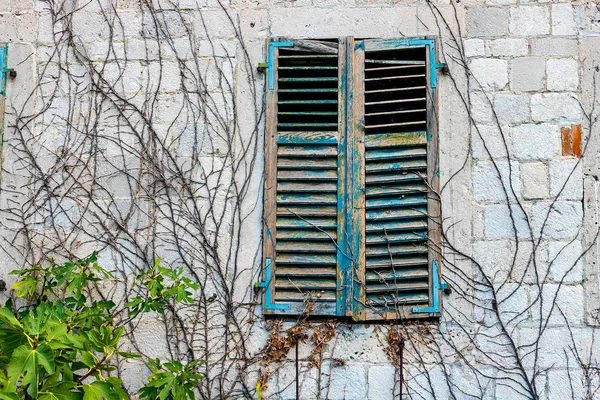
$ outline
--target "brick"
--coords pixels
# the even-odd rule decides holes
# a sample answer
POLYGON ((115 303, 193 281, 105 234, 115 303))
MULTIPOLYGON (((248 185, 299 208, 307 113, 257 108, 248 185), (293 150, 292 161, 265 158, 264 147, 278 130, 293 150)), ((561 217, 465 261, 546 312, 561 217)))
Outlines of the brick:
POLYGON ((533 55, 551 57, 567 57, 576 56, 578 52, 577 40, 573 39, 556 37, 548 37, 544 38, 537 38, 531 39, 531 54, 533 55))
POLYGON ((464 41, 464 52, 466 57, 471 58, 469 57, 484 56, 485 54, 485 48, 484 41, 480 39, 468 39, 464 41))
POLYGON ((521 163, 521 173, 523 184, 523 197, 526 199, 546 199, 550 197, 549 187, 548 168, 544 163, 539 162, 521 163))
POLYGON ((510 164, 506 161, 497 161, 493 162, 477 162, 473 167, 472 173, 473 193, 475 200, 479 202, 486 202, 505 203, 508 199, 513 203, 516 199, 512 192, 514 190, 517 197, 520 197, 521 189, 520 172, 518 163, 514 162, 510 164))
POLYGON ((564 200, 583 200, 583 180, 582 163, 580 159, 574 158, 568 158, 566 159, 556 159, 551 161, 549 166, 550 178, 550 191, 552 196, 555 197, 560 193, 559 199, 564 200))
POLYGON ((583 212, 581 202, 570 202, 558 201, 553 204, 552 209, 550 209, 551 202, 538 202, 533 205, 532 210, 532 227, 537 238, 541 232, 543 238, 558 239, 568 239, 576 236, 582 223, 583 212))
POLYGON ((521 6, 510 9, 510 20, 509 25, 510 33, 515 35, 522 36, 544 35, 550 33, 550 26, 549 11, 548 7, 542 6, 521 6))
POLYGON ((580 241, 551 241, 548 246, 549 276, 550 280, 558 283, 562 282, 566 284, 582 282, 584 277, 583 272, 583 249, 580 241))
POLYGON ((502 38, 500 39, 490 40, 488 44, 489 48, 489 52, 491 56, 523 56, 528 54, 528 43, 526 39, 514 38, 502 38))
POLYGON ((577 99, 573 94, 567 93, 548 93, 544 94, 533 94, 531 101, 531 108, 532 120, 541 122, 550 121, 573 122, 580 122, 581 118, 581 108, 577 99))
POLYGON ((467 13, 467 37, 496 37, 503 36, 507 33, 508 25, 508 13, 506 9, 502 8, 476 7, 468 9, 467 13))
POLYGON ((553 91, 577 91, 579 84, 579 66, 577 61, 573 59, 551 59, 546 62, 547 80, 547 89, 553 91))
POLYGON ((528 95, 511 94, 503 93, 499 93, 494 96, 494 107, 499 123, 504 124, 513 125, 529 121, 530 117, 530 100, 528 95))
POLYGON ((533 57, 523 57, 521 58, 517 58, 511 61, 511 70, 510 75, 511 89, 515 91, 542 91, 544 88, 545 66, 545 61, 543 58, 533 57))
POLYGON ((472 75, 472 85, 476 88, 480 87, 484 90, 502 90, 508 83, 508 63, 506 60, 482 58, 474 59, 469 65, 472 75))
POLYGON ((513 128, 512 139, 512 147, 514 156, 518 159, 523 160, 542 160, 552 158, 559 154, 560 144, 560 129, 558 126, 549 124, 524 124, 513 128))
POLYGON ((573 10, 573 6, 570 4, 553 4, 551 8, 552 18, 552 35, 575 35, 577 32, 577 27, 574 16, 573 10))

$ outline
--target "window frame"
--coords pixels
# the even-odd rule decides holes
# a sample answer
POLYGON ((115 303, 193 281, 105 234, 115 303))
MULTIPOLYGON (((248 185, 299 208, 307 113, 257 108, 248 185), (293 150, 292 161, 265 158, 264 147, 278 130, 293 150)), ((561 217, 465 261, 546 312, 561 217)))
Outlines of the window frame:
MULTIPOLYGON (((337 48, 338 60, 338 179, 342 178, 338 184, 337 291, 335 310, 318 309, 310 315, 348 317, 357 322, 432 318, 441 316, 441 291, 444 286, 440 284, 441 270, 441 206, 439 196, 439 145, 437 112, 439 101, 436 70, 443 65, 437 63, 436 37, 421 37, 394 39, 363 39, 359 40, 349 37, 339 39, 337 48), (427 125, 427 181, 430 187, 427 192, 428 270, 429 303, 427 307, 402 306, 402 312, 395 311, 382 313, 363 306, 356 298, 365 299, 365 257, 364 218, 359 218, 365 209, 364 136, 365 127, 364 110, 364 51, 400 49, 409 47, 426 47, 427 92, 426 101, 427 125), (348 242, 352 242, 352 248, 359 255, 357 268, 344 254, 349 254, 351 249, 346 248, 348 242), (351 240, 342 240, 344 235, 351 232, 351 240)), ((267 56, 265 146, 265 164, 263 228, 263 281, 257 285, 263 289, 262 310, 264 315, 297 316, 304 312, 302 302, 291 304, 276 302, 273 282, 274 276, 277 194, 277 165, 277 145, 278 137, 277 120, 278 82, 276 78, 279 58, 279 47, 298 46, 314 50, 325 42, 308 39, 304 40, 277 38, 271 38, 266 40, 267 56)))

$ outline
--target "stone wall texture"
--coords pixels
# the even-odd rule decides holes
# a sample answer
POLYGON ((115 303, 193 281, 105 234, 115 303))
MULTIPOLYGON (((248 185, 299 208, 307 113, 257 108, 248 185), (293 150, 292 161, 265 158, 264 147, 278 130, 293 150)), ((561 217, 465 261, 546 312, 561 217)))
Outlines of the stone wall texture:
MULTIPOLYGON (((264 59, 266 37, 315 38, 388 38, 430 35, 439 37, 440 51, 452 74, 439 77, 439 125, 443 223, 448 239, 462 252, 471 256, 471 261, 448 250, 444 278, 457 288, 461 274, 475 276, 480 273, 472 261, 478 262, 489 276, 504 283, 496 287, 497 301, 483 309, 453 293, 445 297, 440 329, 455 338, 464 337, 486 325, 498 307, 501 316, 524 315, 524 321, 506 323, 517 346, 524 345, 538 333, 540 316, 554 309, 544 328, 534 366, 529 355, 523 354, 524 370, 535 379, 541 399, 600 398, 600 393, 590 395, 584 369, 566 356, 572 349, 570 337, 581 354, 598 355, 597 311, 600 306, 597 235, 600 182, 600 129, 594 123, 599 114, 600 76, 600 5, 593 1, 533 0, 288 0, 172 0, 204 29, 198 29, 198 54, 218 52, 220 66, 211 59, 198 58, 207 72, 217 67, 224 71, 205 82, 205 91, 221 91, 224 77, 246 96, 249 88, 238 82, 246 56, 254 67, 264 59), (581 124, 585 155, 581 158, 563 154, 560 129, 581 124), (238 21, 246 53, 242 51, 232 26, 224 19, 223 7, 238 21), (462 313, 470 323, 466 326, 460 324, 462 313), (535 301, 544 292, 545 303, 535 301), (452 43, 458 37, 461 51, 452 43)), ((145 41, 153 35, 150 22, 137 11, 137 0, 72 0, 68 5, 78 10, 72 24, 91 59, 106 55, 108 30, 99 10, 112 7, 119 12, 127 37, 114 45, 117 53, 126 47, 129 66, 120 80, 120 92, 134 99, 146 90, 144 73, 164 78, 155 117, 164 120, 164 129, 179 121, 182 88, 179 84, 179 64, 165 56, 162 70, 144 64, 149 51, 160 53, 145 41)), ((425 344, 413 344, 405 374, 410 397, 416 399, 510 399, 531 398, 524 388, 509 376, 498 376, 485 352, 494 352, 497 337, 488 336, 480 346, 466 349, 472 359, 459 359, 454 347, 441 344, 442 358, 426 357, 433 350, 425 344)), ((375 325, 341 326, 322 370, 331 372, 323 383, 313 368, 302 376, 302 398, 391 400, 397 388, 397 372, 385 353, 375 325)), ((16 132, 10 128, 14 109, 37 106, 27 97, 38 77, 46 73, 38 66, 52 54, 56 36, 46 2, 35 0, 1 0, 0 5, 0 41, 9 43, 9 66, 18 71, 17 78, 8 82, 5 140, 9 144, 16 132)), ((252 257, 261 247, 262 140, 256 150, 258 169, 249 188, 258 200, 248 210, 247 223, 240 240, 253 273, 247 275, 248 288, 253 285, 261 264, 252 257)), ((18 157, 7 144, 3 149, 0 205, 4 208, 20 203, 20 192, 32 190, 18 165, 18 157)), ((56 118, 74 88, 62 87, 52 109, 35 128, 46 148, 60 148, 61 134, 56 118)), ((294 365, 290 361, 276 371, 264 396, 275 399, 294 399, 294 365)), ((139 341, 156 358, 167 351, 161 324, 151 318, 140 326, 139 341)), ((218 137, 209 134, 199 162, 212 162, 225 151, 218 137)), ((224 96, 218 107, 236 109, 251 116, 255 111, 243 95, 234 99, 224 96)), ((125 384, 136 388, 147 370, 134 362, 125 369, 125 384)), ((259 352, 268 337, 262 320, 254 328, 248 346, 259 352)), ((185 40, 186 31, 178 17, 165 15, 170 35, 185 40)), ((107 182, 116 196, 126 202, 130 191, 126 181, 107 182)), ((0 257, 0 278, 12 282, 6 274, 20 256, 0 257)), ((192 154, 197 143, 181 138, 176 144, 181 155, 192 154)), ((105 151, 116 160, 120 157, 119 147, 127 144, 115 143, 105 151)), ((257 76, 258 97, 262 98, 263 76, 257 76)), ((101 253, 100 258, 110 263, 112 254, 101 253)), ((249 386, 254 388, 256 375, 249 374, 249 386)), ((14 239, 5 229, 5 243, 14 239)), ((11 246, 3 246, 6 254, 13 252, 11 246)), ((68 229, 69 217, 62 224, 68 229)), ((300 348, 302 358, 308 350, 300 348)))

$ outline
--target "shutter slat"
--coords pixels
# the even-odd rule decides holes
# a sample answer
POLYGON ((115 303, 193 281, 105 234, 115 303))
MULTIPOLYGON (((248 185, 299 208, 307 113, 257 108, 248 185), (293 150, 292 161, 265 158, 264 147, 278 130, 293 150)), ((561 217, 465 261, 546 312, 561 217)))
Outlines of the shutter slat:
POLYGON ((277 184, 277 191, 280 193, 337 193, 337 187, 335 183, 321 182, 312 182, 311 185, 306 185, 305 183, 287 182, 283 182, 277 184))
POLYGON ((365 137, 365 146, 367 149, 376 148, 385 148, 402 146, 427 145, 427 137, 426 132, 420 131, 418 132, 401 132, 395 133, 375 134, 369 135, 365 137))
POLYGON ((412 231, 416 231, 420 230, 427 229, 427 222, 420 218, 413 220, 397 220, 377 222, 371 222, 367 223, 366 228, 367 233, 377 232, 412 231))
POLYGON ((368 234, 366 241, 367 245, 394 243, 398 242, 400 243, 417 242, 421 242, 428 239, 425 234, 409 233, 387 233, 383 234, 368 234))
POLYGON ((315 227, 323 229, 334 229, 337 225, 337 220, 334 218, 308 218, 304 219, 292 218, 277 218, 277 226, 281 228, 287 228, 300 229, 304 228, 309 229, 314 229, 315 227))

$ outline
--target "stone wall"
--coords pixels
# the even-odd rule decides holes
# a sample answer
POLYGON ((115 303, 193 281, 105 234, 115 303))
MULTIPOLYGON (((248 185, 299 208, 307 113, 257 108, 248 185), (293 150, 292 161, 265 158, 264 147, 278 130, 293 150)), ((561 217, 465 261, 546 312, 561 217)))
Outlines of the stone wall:
MULTIPOLYGON (((240 116, 240 144, 250 137, 256 116, 249 84, 240 78, 248 69, 243 60, 255 66, 264 59, 265 37, 316 38, 358 37, 373 38, 438 35, 440 58, 449 65, 451 76, 439 76, 440 167, 444 224, 447 239, 455 250, 446 249, 444 277, 455 290, 444 298, 444 315, 440 324, 440 342, 407 343, 406 389, 413 398, 474 398, 505 399, 532 398, 522 377, 498 369, 498 362, 514 363, 514 354, 496 350, 497 342, 508 339, 497 331, 502 326, 519 351, 518 362, 542 399, 584 398, 590 385, 571 351, 597 356, 598 256, 597 244, 600 143, 596 121, 599 109, 596 74, 600 65, 600 7, 591 1, 451 0, 274 0, 174 1, 196 28, 199 59, 207 73, 206 91, 220 94, 224 80, 236 83, 235 96, 225 96, 217 106, 227 110, 236 106, 240 116), (582 124, 584 158, 562 155, 561 128, 582 124), (488 277, 498 296, 494 299, 472 288, 461 290, 462 275, 479 282, 488 277), (238 22, 245 49, 241 45, 220 5, 238 22), (530 343, 540 340, 535 358, 530 343)), ((162 76, 164 80, 156 105, 157 128, 168 136, 173 123, 181 123, 182 88, 177 74, 181 67, 166 49, 152 47, 153 26, 134 0, 75 0, 67 5, 74 10, 73 28, 90 58, 99 61, 107 54, 109 29, 100 12, 114 6, 125 28, 123 37, 116 39, 116 54, 128 54, 126 73, 118 78, 119 92, 143 103, 147 82, 162 76), (162 52, 163 70, 146 64, 147 55, 162 52)), ((19 169, 19 154, 10 150, 16 133, 12 128, 16 109, 39 110, 45 92, 28 97, 40 77, 51 81, 56 75, 40 68, 52 53, 57 35, 46 3, 36 0, 6 0, 0 3, 0 42, 9 42, 9 64, 19 75, 8 83, 6 126, 0 205, 4 208, 18 208, 35 188, 28 173, 19 169)), ((308 367, 311 343, 300 344, 302 398, 390 400, 398 388, 397 371, 387 358, 385 333, 380 326, 341 324, 320 371, 308 367)), ((240 230, 241 259, 254 260, 260 245, 261 219, 262 143, 259 139, 257 169, 252 175, 246 223, 240 230)), ((31 132, 46 155, 62 145, 60 127, 61 101, 68 101, 70 88, 59 85, 57 100, 31 132)), ((269 398, 294 399, 294 365, 291 361, 278 366, 264 395, 269 398)), ((156 358, 167 352, 162 324, 154 319, 143 322, 137 342, 156 358)), ((0 278, 10 280, 5 273, 28 256, 5 244, 16 240, 10 229, 21 225, 6 218, 3 249, 9 256, 0 260, 0 278)), ((209 163, 225 158, 226 146, 209 132, 198 160, 209 163)), ((183 51, 186 47, 186 25, 175 15, 165 14, 164 23, 183 51)), ((259 354, 269 334, 259 319, 248 342, 249 351, 259 354)), ((247 274, 239 285, 245 300, 257 277, 260 262, 246 261, 247 274)), ((125 367, 125 382, 131 389, 140 386, 140 375, 148 373, 140 363, 125 367)), ((127 179, 107 183, 124 205, 132 202, 127 179)), ((172 143, 182 157, 192 157, 197 142, 183 135, 172 143)), ((106 149, 107 161, 120 158, 119 142, 106 149)), ((256 75, 257 97, 262 100, 263 77, 256 75)), ((248 386, 254 388, 258 366, 248 373, 248 386)), ((114 262, 115 256, 108 248, 100 257, 107 263, 114 262)), ((88 243, 77 250, 82 255, 95 244, 88 243)), ((166 258, 178 261, 165 243, 166 258)), ((166 10, 174 9, 173 3, 159 3, 166 10)), ((104 128, 108 136, 116 128, 108 124, 104 128)))

